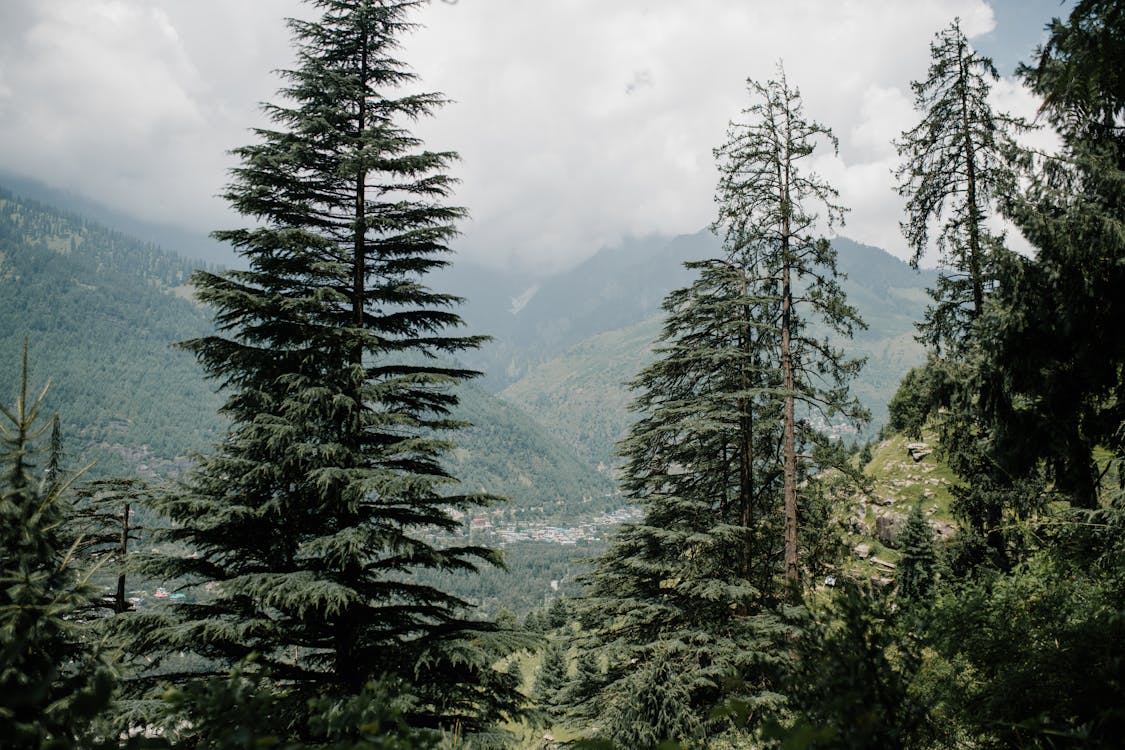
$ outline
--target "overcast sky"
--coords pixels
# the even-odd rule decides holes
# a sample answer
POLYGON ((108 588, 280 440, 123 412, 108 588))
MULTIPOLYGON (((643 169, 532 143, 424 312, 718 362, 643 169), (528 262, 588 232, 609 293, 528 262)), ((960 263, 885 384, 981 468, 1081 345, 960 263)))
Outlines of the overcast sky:
MULTIPOLYGON (((416 18, 425 26, 404 40, 403 55, 429 88, 455 101, 415 129, 433 149, 460 151, 458 202, 472 212, 457 246, 466 257, 542 270, 563 268, 628 235, 693 233, 713 220, 714 148, 723 142, 727 124, 747 104, 745 80, 768 78, 779 59, 801 90, 807 114, 832 128, 840 140, 839 154, 818 153, 815 168, 838 188, 850 212, 840 233, 905 256, 891 171, 898 160, 890 140, 915 123, 908 83, 925 76, 933 34, 959 15, 965 33, 1006 75, 994 91, 999 108, 1032 116, 1037 103, 1010 77, 1015 64, 1043 40, 1043 24, 1073 5, 1055 0, 691 0, 441 0, 424 7, 416 18)), ((247 128, 262 122, 256 104, 275 98, 278 80, 270 71, 289 66, 292 58, 284 16, 310 15, 298 0, 0 0, 0 169, 29 176, 149 220, 180 225, 203 232, 240 225, 218 197, 233 161, 226 151, 251 140, 247 128)))

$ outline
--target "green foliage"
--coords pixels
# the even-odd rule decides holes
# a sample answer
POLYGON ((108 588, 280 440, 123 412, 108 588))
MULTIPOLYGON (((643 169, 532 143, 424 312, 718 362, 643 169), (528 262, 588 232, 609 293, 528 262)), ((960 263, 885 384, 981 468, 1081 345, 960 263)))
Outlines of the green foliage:
POLYGON ((928 420, 942 409, 951 406, 957 384, 955 365, 947 359, 931 356, 924 366, 913 368, 904 376, 888 406, 887 430, 902 433, 917 440, 922 439, 922 431, 928 420))
POLYGON ((798 643, 799 654, 789 680, 793 690, 796 713, 783 736, 791 745, 832 748, 926 747, 929 706, 912 692, 912 684, 920 665, 919 647, 910 634, 896 627, 887 595, 867 587, 848 583, 837 588, 828 607, 812 609, 815 614, 798 643))
MULTIPOLYGON (((799 90, 791 86, 779 64, 777 78, 764 84, 748 80, 752 104, 743 111, 744 122, 730 124, 727 142, 715 151, 720 173, 716 199, 720 212, 714 228, 722 231, 729 264, 741 271, 743 295, 744 323, 752 333, 743 338, 745 350, 759 359, 753 365, 775 374, 773 382, 756 381, 752 386, 773 388, 774 393, 767 401, 780 409, 784 515, 785 576, 795 586, 801 573, 798 557, 798 408, 830 425, 835 418, 861 424, 869 416, 849 392, 848 385, 860 370, 864 361, 849 357, 828 339, 819 340, 808 332, 809 321, 816 320, 837 337, 848 338, 865 324, 848 302, 839 283, 835 249, 814 228, 842 224, 844 209, 837 203, 838 191, 804 167, 819 141, 837 142, 829 128, 805 118, 799 90)), ((817 433, 805 419, 799 430, 816 439, 817 433)))
POLYGON ((560 705, 561 692, 567 684, 568 663, 565 642, 556 637, 548 641, 539 670, 536 675, 531 697, 534 704, 545 713, 550 722, 557 721, 561 714, 560 705))
POLYGON ((1050 543, 1007 576, 985 576, 940 599, 931 630, 938 650, 952 667, 940 692, 950 713, 979 738, 981 747, 1115 747, 1125 729, 1125 689, 1120 681, 1125 658, 1125 617, 1125 558, 1122 554, 1122 509, 1118 507, 1091 515, 1073 511, 1045 520, 1037 535, 1050 543))
POLYGON ((925 603, 930 596, 933 588, 936 564, 936 554, 932 530, 927 521, 920 502, 916 502, 909 513, 900 541, 902 552, 896 570, 897 591, 901 598, 916 603, 925 603))
POLYGON ((35 444, 55 421, 39 424, 46 388, 37 398, 28 395, 26 346, 18 395, 13 409, 0 408, 0 464, 4 468, 0 481, 0 746, 14 750, 62 750, 93 745, 90 728, 95 717, 108 706, 115 682, 110 666, 100 657, 78 615, 94 599, 92 589, 78 571, 63 528, 70 511, 64 492, 73 480, 57 476, 36 478, 37 458, 46 452, 35 444))
POLYGON ((425 274, 443 265, 463 209, 445 205, 454 181, 447 172, 456 154, 426 150, 405 126, 432 113, 445 101, 439 94, 400 93, 416 77, 393 55, 416 2, 315 0, 319 20, 291 20, 299 67, 284 73, 283 104, 265 106, 276 129, 257 129, 257 142, 234 151, 240 160, 225 197, 252 226, 215 233, 244 256, 247 269, 193 275, 199 299, 215 308, 218 333, 183 343, 224 390, 231 429, 211 455, 200 458, 181 486, 156 503, 172 522, 161 538, 192 555, 151 555, 142 561, 147 575, 211 586, 209 597, 130 618, 134 648, 159 668, 168 657, 183 651, 206 660, 208 672, 221 672, 256 652, 255 668, 283 683, 296 699, 349 700, 382 675, 411 682, 416 700, 409 721, 473 733, 520 712, 515 680, 492 667, 520 640, 473 615, 459 597, 411 578, 414 570, 467 571, 500 561, 494 549, 464 543, 454 512, 467 513, 492 497, 458 493, 445 464, 461 422, 450 416, 458 401, 454 387, 474 374, 442 360, 479 343, 479 338, 452 335, 459 299, 427 288, 425 274))
POLYGON ((1028 85, 1044 99, 1043 112, 1064 138, 1061 156, 1025 155, 1023 165, 1028 187, 1007 203, 1006 212, 1036 249, 1035 258, 1014 260, 983 332, 982 348, 992 354, 979 365, 983 408, 995 431, 993 459, 1011 475, 1026 476, 1045 464, 1055 485, 1083 507, 1096 506, 1098 473, 1093 454, 1098 445, 1120 456, 1125 454, 1125 378, 1125 335, 1120 324, 1125 315, 1120 289, 1125 282, 1125 139, 1121 125, 1125 112, 1122 78, 1114 67, 1120 60, 1125 21, 1119 4, 1090 0, 1076 4, 1068 22, 1054 21, 1036 67, 1022 66, 1020 71, 1028 85))
POLYGON ((989 98, 991 83, 999 77, 990 59, 978 55, 970 46, 957 19, 931 43, 932 62, 926 80, 912 83, 916 109, 922 113, 922 121, 895 143, 903 162, 896 173, 900 194, 907 198, 907 219, 901 227, 913 254, 912 263, 915 267, 928 247, 931 222, 942 221, 936 241, 940 261, 946 269, 930 293, 934 301, 919 328, 924 341, 939 350, 944 343, 955 348, 965 343, 972 322, 982 314, 986 292, 1000 280, 997 269, 1005 252, 1001 237, 990 232, 986 225, 992 200, 1010 190, 1014 183, 1005 159, 1013 133, 1028 128, 1021 120, 993 111, 989 98))
POLYGON ((211 750, 315 750, 420 750, 439 747, 440 736, 433 731, 411 728, 404 717, 411 711, 413 700, 402 683, 387 680, 370 683, 357 695, 343 700, 324 698, 297 699, 282 687, 269 685, 256 672, 237 667, 226 678, 219 680, 195 680, 164 694, 161 724, 165 729, 159 740, 149 743, 154 747, 181 750, 204 748, 211 750))
POLYGON ((594 653, 608 665, 604 676, 567 695, 573 719, 595 719, 601 734, 624 747, 653 747, 661 739, 706 736, 723 731, 728 723, 707 718, 726 697, 727 678, 739 678, 737 694, 758 708, 779 702, 769 683, 778 659, 769 648, 784 630, 769 609, 780 595, 777 539, 780 535, 777 406, 769 404, 776 373, 761 364, 766 355, 753 348, 747 336, 762 337, 746 318, 745 307, 752 297, 737 266, 721 261, 690 264, 700 274, 693 286, 671 293, 666 300, 667 321, 656 361, 637 376, 635 408, 641 415, 620 447, 626 460, 622 483, 630 499, 646 509, 643 522, 621 528, 608 551, 596 560, 581 618, 589 630, 579 648, 594 653))

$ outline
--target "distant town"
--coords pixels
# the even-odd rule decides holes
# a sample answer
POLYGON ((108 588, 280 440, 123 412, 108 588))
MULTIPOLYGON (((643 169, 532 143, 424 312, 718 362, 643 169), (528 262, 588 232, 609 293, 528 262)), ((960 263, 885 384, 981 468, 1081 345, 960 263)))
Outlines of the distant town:
POLYGON ((507 524, 503 526, 494 525, 493 521, 486 515, 467 517, 454 511, 454 517, 467 522, 467 532, 470 538, 488 541, 500 547, 506 547, 517 543, 534 541, 570 545, 601 540, 615 527, 623 523, 637 522, 643 515, 641 509, 634 506, 625 506, 609 513, 594 516, 573 526, 549 525, 543 522, 522 522, 517 525, 507 524))

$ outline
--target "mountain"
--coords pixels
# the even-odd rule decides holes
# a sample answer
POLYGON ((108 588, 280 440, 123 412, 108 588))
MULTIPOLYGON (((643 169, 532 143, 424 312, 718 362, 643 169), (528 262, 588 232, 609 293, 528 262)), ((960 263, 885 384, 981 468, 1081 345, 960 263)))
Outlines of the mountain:
POLYGON ((684 260, 705 257, 714 242, 708 231, 672 238, 655 236, 627 240, 619 246, 601 251, 576 267, 545 279, 534 280, 524 276, 515 276, 498 269, 481 269, 470 263, 459 263, 451 269, 445 284, 468 298, 464 314, 471 331, 491 334, 494 340, 466 358, 466 363, 484 372, 483 386, 497 392, 528 374, 531 370, 590 337, 637 323, 656 313, 666 292, 687 282, 690 276, 682 266, 684 260))
MULTIPOLYGON (((627 407, 631 397, 625 385, 650 361, 652 347, 663 326, 658 305, 668 291, 690 282, 690 274, 681 263, 719 254, 719 242, 707 231, 663 242, 636 243, 605 251, 570 272, 558 287, 546 285, 527 307, 536 317, 515 326, 519 329, 542 329, 542 321, 550 320, 549 306, 559 308, 559 315, 583 324, 572 329, 597 330, 597 320, 606 321, 601 330, 568 347, 566 336, 545 337, 538 350, 540 358, 562 348, 557 354, 536 365, 530 356, 524 361, 526 373, 503 389, 500 395, 525 410, 595 466, 613 465, 614 443, 624 435, 633 418, 627 407), (614 269, 616 282, 603 278, 606 270, 614 269), (565 313, 567 298, 577 313, 565 313)), ((851 355, 867 357, 867 364, 852 389, 874 418, 863 434, 873 435, 886 420, 886 405, 907 370, 924 360, 924 349, 914 339, 914 321, 920 320, 928 300, 925 289, 936 282, 935 271, 917 271, 885 251, 843 238, 834 240, 840 270, 848 276, 842 287, 869 327, 844 344, 851 355)))
MULTIPOLYGON (((206 451, 218 438, 224 425, 217 413, 222 398, 189 354, 176 349, 173 343, 212 332, 211 313, 192 302, 186 280, 198 263, 105 227, 82 216, 0 190, 0 398, 11 399, 18 384, 19 352, 27 337, 32 381, 37 388, 50 377, 47 409, 60 415, 65 446, 73 465, 96 461, 91 475, 169 475, 187 467, 191 453, 206 451)), ((475 425, 452 437, 460 446, 448 460, 466 489, 510 496, 514 509, 537 508, 540 515, 563 515, 567 503, 608 498, 613 485, 518 409, 468 382, 461 387, 462 404, 456 416, 475 425)))
POLYGON ((183 285, 197 264, 72 214, 0 190, 0 372, 0 395, 6 402, 15 395, 22 344, 27 338, 32 385, 39 387, 50 378, 47 407, 60 415, 65 447, 75 464, 95 460, 94 474, 165 473, 184 467, 188 453, 205 449, 222 425, 216 414, 220 401, 211 384, 202 380, 190 354, 174 349, 170 344, 210 331, 209 315, 186 298, 183 285))
POLYGON ((205 234, 178 227, 142 220, 123 212, 112 209, 79 194, 51 187, 37 180, 0 170, 0 183, 13 193, 28 199, 109 227, 143 243, 155 245, 184 257, 211 264, 229 267, 237 266, 239 262, 232 248, 211 238, 205 234))

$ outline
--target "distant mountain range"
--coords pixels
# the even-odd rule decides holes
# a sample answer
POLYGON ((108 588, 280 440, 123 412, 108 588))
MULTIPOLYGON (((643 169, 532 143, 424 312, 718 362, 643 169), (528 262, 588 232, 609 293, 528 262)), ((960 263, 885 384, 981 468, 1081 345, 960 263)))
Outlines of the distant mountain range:
MULTIPOLYGON (((683 262, 720 255, 720 243, 708 230, 680 237, 635 239, 602 251, 575 268, 526 288, 521 278, 462 264, 447 273, 444 282, 469 298, 464 314, 471 327, 493 335, 494 341, 465 357, 467 363, 485 372, 483 386, 498 390, 501 397, 519 406, 594 466, 609 467, 614 463, 614 443, 624 435, 632 418, 627 407, 631 397, 625 385, 650 361, 652 344, 662 332, 661 303, 668 291, 690 284, 691 276, 683 262)), ((924 359, 923 347, 914 340, 914 323, 921 318, 928 300, 925 289, 937 283, 935 270, 917 270, 882 250, 842 238, 833 241, 849 301, 858 308, 868 327, 844 346, 869 362, 852 388, 874 417, 862 435, 873 435, 886 420, 886 405, 905 372, 924 359)))
MULTIPOLYGON (((51 406, 62 414, 73 453, 97 459, 100 473, 169 472, 185 467, 192 452, 205 451, 223 428, 216 411, 221 400, 193 360, 170 345, 210 330, 210 314, 191 302, 185 279, 199 262, 199 245, 178 243, 176 232, 129 219, 108 229, 102 222, 121 218, 103 210, 84 213, 91 203, 24 182, 39 199, 20 197, 17 190, 0 192, 0 395, 13 392, 17 353, 24 336, 30 337, 34 374, 53 378, 51 406), (184 254, 172 254, 131 234, 164 238, 184 254)), ((459 438, 463 447, 450 458, 469 487, 512 496, 519 505, 557 513, 573 498, 604 496, 612 491, 613 445, 630 423, 628 382, 648 361, 661 328, 660 305, 667 292, 691 282, 683 262, 717 255, 720 244, 707 230, 690 235, 633 239, 599 252, 571 270, 540 280, 459 260, 430 279, 434 286, 467 299, 461 311, 469 332, 491 334, 493 341, 461 356, 463 363, 485 374, 464 388, 464 416, 477 426, 459 438)), ((927 303, 924 289, 935 282, 934 271, 916 271, 882 250, 839 238, 835 243, 847 294, 869 325, 848 347, 870 359, 854 390, 875 415, 875 429, 885 420, 885 406, 905 371, 924 358, 912 329, 927 303)), ((224 252, 209 248, 202 257, 222 259, 224 252)))
MULTIPOLYGON (((173 347, 175 343, 213 331, 209 312, 191 301, 187 278, 199 262, 166 252, 78 215, 0 188, 0 398, 10 403, 18 386, 19 353, 25 337, 29 343, 33 388, 51 380, 46 407, 60 415, 65 445, 72 467, 95 461, 91 476, 120 475, 169 476, 189 466, 191 453, 206 451, 219 438, 224 423, 217 413, 222 399, 190 355, 173 347)), ((461 387, 462 407, 458 416, 475 424, 456 437, 460 446, 448 460, 466 489, 510 496, 514 511, 535 507, 539 516, 561 515, 570 501, 607 498, 613 485, 517 408, 469 383, 461 387)), ((611 501, 586 505, 598 511, 611 501)))

